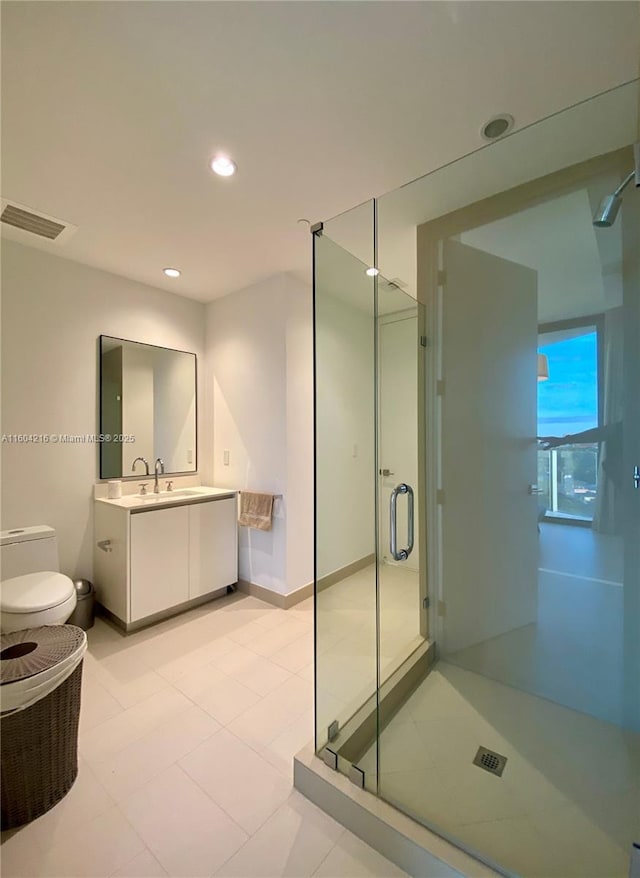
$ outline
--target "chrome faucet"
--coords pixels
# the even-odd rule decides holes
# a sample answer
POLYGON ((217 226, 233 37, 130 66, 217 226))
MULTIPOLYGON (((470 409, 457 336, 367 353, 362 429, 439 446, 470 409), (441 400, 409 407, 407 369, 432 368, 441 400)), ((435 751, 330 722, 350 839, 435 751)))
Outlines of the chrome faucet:
POLYGON ((150 474, 148 461, 143 457, 139 456, 133 462, 132 467, 132 471, 135 472, 136 463, 141 460, 144 464, 146 469, 146 476, 149 476, 150 474))
POLYGON ((155 462, 155 476, 154 493, 160 493, 160 489, 158 477, 159 477, 159 472, 158 465, 160 465, 160 473, 164 474, 165 470, 164 468, 164 464, 161 458, 157 458, 155 462))

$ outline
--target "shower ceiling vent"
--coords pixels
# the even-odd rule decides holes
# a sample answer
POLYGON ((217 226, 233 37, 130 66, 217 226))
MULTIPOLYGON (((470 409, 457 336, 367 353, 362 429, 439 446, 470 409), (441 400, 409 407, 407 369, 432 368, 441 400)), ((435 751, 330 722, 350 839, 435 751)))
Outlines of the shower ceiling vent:
POLYGON ((495 775, 501 777, 507 762, 507 757, 481 746, 478 751, 472 763, 495 775))
POLYGON ((2 199, 0 217, 3 226, 16 231, 15 239, 32 241, 34 236, 50 241, 56 244, 63 244, 77 230, 77 226, 60 219, 48 215, 16 202, 2 199))

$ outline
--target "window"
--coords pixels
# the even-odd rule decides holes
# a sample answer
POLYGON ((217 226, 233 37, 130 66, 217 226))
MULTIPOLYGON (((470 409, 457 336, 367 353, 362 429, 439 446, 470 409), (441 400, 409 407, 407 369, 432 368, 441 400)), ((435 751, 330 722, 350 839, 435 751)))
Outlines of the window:
POLYGON ((538 382, 538 437, 569 437, 569 441, 553 449, 538 451, 538 484, 541 490, 540 498, 541 510, 546 520, 581 523, 591 522, 593 515, 593 505, 596 497, 598 465, 598 442, 586 440, 579 435, 600 426, 600 319, 591 317, 581 320, 565 321, 541 327, 539 334, 539 353, 546 357, 548 378, 538 382))

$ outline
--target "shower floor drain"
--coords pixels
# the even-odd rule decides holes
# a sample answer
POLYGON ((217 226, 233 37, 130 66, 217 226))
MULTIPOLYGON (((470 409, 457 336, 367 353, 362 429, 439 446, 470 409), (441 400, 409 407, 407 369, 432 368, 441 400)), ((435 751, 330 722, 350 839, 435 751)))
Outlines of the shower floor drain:
POLYGON ((481 746, 478 751, 472 763, 495 775, 501 777, 507 762, 507 757, 481 746))

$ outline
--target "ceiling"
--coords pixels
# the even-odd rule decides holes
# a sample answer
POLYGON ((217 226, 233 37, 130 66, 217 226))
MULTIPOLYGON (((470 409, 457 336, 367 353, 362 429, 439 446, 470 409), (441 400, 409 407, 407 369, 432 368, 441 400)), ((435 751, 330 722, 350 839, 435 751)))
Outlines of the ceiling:
MULTIPOLYGON (((625 148, 630 170, 633 159, 628 145, 638 137, 639 80, 635 80, 520 130, 485 149, 480 149, 376 200, 376 264, 380 271, 378 309, 382 314, 412 306, 410 296, 416 297, 419 271, 416 228, 423 224, 482 201, 486 198, 592 158, 625 148), (388 283, 387 278, 402 286, 403 292, 388 283)), ((505 218, 464 232, 460 239, 474 247, 535 269, 538 273, 538 316, 540 323, 598 313, 621 304, 622 228, 627 200, 623 202, 622 218, 612 228, 594 229, 591 218, 602 197, 614 191, 627 172, 612 169, 595 171, 583 189, 542 201, 533 197, 533 204, 505 218)), ((316 275, 322 291, 369 312, 373 305, 373 285, 364 270, 373 264, 374 217, 371 202, 366 202, 324 223, 324 234, 316 243, 316 275)), ((627 193, 631 203, 637 196, 627 193)))
POLYGON ((511 112, 518 128, 636 76, 640 47, 637 3, 631 2, 408 2, 14 2, 2 2, 2 196, 79 227, 61 246, 37 239, 33 246, 205 302, 285 270, 309 275, 310 247, 308 227, 296 221, 328 218, 479 147, 480 124, 498 112, 511 112), (238 164, 237 176, 225 180, 212 174, 207 163, 216 150, 226 150, 238 164), (179 280, 167 280, 161 269, 169 264, 183 270, 179 280))
MULTIPOLYGON (((636 79, 517 131, 493 144, 477 150, 377 199, 376 208, 376 265, 384 277, 398 281, 412 295, 417 296, 417 227, 493 196, 595 157, 626 148, 630 170, 633 159, 629 145, 639 137, 640 81, 636 79)), ((326 222, 323 231, 344 249, 369 266, 373 261, 373 212, 371 202, 366 202, 326 222)), ((619 176, 597 174, 588 186, 593 212, 601 197, 613 191, 620 182, 619 176)), ((619 262, 619 252, 604 253, 613 236, 610 229, 599 237, 604 274, 610 273, 619 262)), ((319 266, 326 271, 326 260, 319 266)))
POLYGON ((621 221, 611 228, 595 229, 592 223, 594 204, 585 188, 551 200, 545 201, 508 217, 463 233, 460 240, 475 248, 536 270, 538 275, 538 323, 544 323, 598 314, 622 304, 622 250, 621 221), (604 281, 601 247, 615 248, 618 254, 616 270, 611 270, 608 286, 604 281))

